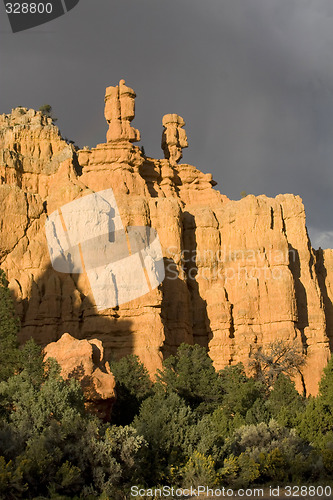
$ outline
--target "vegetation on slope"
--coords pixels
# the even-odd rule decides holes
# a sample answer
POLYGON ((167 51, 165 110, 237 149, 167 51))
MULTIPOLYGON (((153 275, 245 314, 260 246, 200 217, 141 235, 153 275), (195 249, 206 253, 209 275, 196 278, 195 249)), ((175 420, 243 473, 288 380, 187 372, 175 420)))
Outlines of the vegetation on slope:
MULTIPOLYGON (((40 348, 31 340, 20 349, 17 344, 18 320, 15 315, 5 275, 0 273, 0 498, 7 499, 123 499, 130 498, 130 486, 139 485, 145 488, 160 484, 189 487, 198 485, 244 487, 256 484, 297 484, 324 482, 333 477, 333 359, 324 370, 318 397, 306 399, 299 395, 285 370, 275 365, 274 376, 266 376, 262 369, 258 369, 256 378, 247 377, 243 365, 229 366, 217 373, 204 348, 198 346, 180 345, 176 355, 165 360, 154 384, 137 357, 132 355, 110 364, 117 381, 118 399, 113 412, 112 421, 105 424, 85 411, 82 387, 73 379, 65 382, 61 377, 59 366, 52 360, 44 362, 40 348)), ((301 359, 297 358, 291 369, 298 368, 301 359)))

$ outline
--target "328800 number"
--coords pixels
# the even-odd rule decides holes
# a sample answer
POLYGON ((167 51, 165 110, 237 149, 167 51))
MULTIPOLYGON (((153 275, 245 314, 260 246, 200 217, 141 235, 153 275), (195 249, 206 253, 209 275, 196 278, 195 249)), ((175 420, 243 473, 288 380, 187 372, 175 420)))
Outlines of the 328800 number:
POLYGON ((43 13, 51 14, 53 7, 51 3, 28 3, 26 2, 21 4, 16 2, 17 3, 13 3, 9 2, 5 4, 7 14, 45 14, 43 13))
POLYGON ((324 487, 320 485, 316 486, 299 486, 297 485, 293 486, 285 486, 284 496, 289 497, 314 497, 318 498, 322 497, 331 498, 332 489, 329 485, 324 487))

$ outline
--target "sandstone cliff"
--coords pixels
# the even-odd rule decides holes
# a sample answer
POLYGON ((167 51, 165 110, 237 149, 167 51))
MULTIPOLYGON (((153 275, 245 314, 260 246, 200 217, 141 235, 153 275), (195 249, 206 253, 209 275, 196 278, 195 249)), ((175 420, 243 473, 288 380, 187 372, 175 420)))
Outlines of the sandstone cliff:
POLYGON ((239 201, 232 201, 218 192, 210 174, 204 174, 191 165, 179 164, 182 148, 187 146, 183 120, 175 115, 166 115, 162 143, 165 159, 148 158, 135 143, 141 134, 130 126, 134 116, 134 92, 121 81, 119 86, 107 88, 105 114, 108 123, 107 142, 90 149, 77 151, 62 138, 57 127, 42 113, 20 107, 0 117, 0 196, 1 203, 0 265, 7 273, 22 323, 21 342, 33 336, 42 346, 57 341, 65 331, 77 339, 100 339, 107 356, 120 357, 129 353, 137 354, 152 374, 160 366, 163 357, 173 352, 181 342, 198 343, 208 348, 216 368, 241 361, 246 365, 250 353, 256 346, 268 344, 275 339, 295 340, 306 354, 307 364, 297 382, 299 388, 306 387, 307 393, 316 393, 321 372, 328 360, 333 343, 333 255, 331 250, 313 251, 308 237, 302 200, 290 194, 270 198, 250 195, 239 201), (138 299, 111 309, 97 311, 86 274, 61 274, 51 267, 45 234, 45 222, 48 215, 69 201, 109 188, 113 189, 124 226, 150 226, 156 229, 163 249, 166 277, 159 287, 138 299))

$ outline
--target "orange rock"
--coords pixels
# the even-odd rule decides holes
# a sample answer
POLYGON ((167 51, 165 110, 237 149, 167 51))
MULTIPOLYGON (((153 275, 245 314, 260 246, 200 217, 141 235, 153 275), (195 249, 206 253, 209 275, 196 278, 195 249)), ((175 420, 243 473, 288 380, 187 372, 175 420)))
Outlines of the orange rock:
POLYGON ((54 358, 59 364, 61 368, 61 375, 65 380, 73 377, 80 381, 82 387, 85 395, 87 407, 92 409, 101 418, 109 420, 112 406, 115 400, 115 380, 110 369, 109 363, 104 361, 104 350, 101 341, 96 339, 86 340, 77 340, 68 333, 64 333, 58 341, 48 344, 44 349, 45 359, 54 358))
POLYGON ((109 129, 107 133, 107 142, 136 142, 140 140, 140 135, 139 131, 131 127, 130 123, 135 118, 135 99, 136 95, 133 90, 125 85, 125 80, 120 80, 119 85, 115 87, 109 87, 106 89, 105 100, 105 117, 109 125, 109 129))
MULTIPOLYGON (((181 342, 196 343, 207 347, 217 369, 241 361, 247 366, 249 355, 255 346, 268 344, 276 339, 296 340, 307 355, 307 363, 296 381, 299 389, 315 395, 322 371, 333 347, 333 250, 313 251, 307 234, 304 208, 300 197, 289 194, 272 197, 250 195, 239 201, 232 201, 217 191, 211 175, 202 173, 193 166, 177 163, 179 152, 170 159, 150 159, 133 143, 140 135, 130 124, 134 117, 134 93, 122 80, 118 86, 106 90, 105 115, 110 127, 107 143, 77 151, 63 139, 50 119, 33 110, 18 108, 10 114, 0 116, 0 198, 2 209, 0 216, 0 265, 7 273, 22 323, 20 341, 33 337, 43 346, 57 341, 67 331, 86 346, 95 339, 102 343, 107 355, 113 354, 117 358, 132 353, 137 355, 153 375, 160 366, 164 357, 174 352, 181 342), (140 298, 112 309, 97 312, 86 275, 62 275, 51 268, 44 228, 47 215, 76 198, 108 188, 113 189, 123 225, 152 226, 157 230, 165 258, 166 276, 161 286, 140 298)), ((182 119, 169 114, 164 124, 168 127, 170 115, 177 122, 184 136, 175 147, 186 147, 182 119)))
POLYGON ((188 147, 188 145, 186 133, 183 127, 185 125, 185 121, 178 115, 174 114, 164 115, 162 122, 164 129, 162 135, 161 147, 164 152, 165 158, 169 160, 172 165, 176 165, 180 161, 182 157, 182 149, 188 147))

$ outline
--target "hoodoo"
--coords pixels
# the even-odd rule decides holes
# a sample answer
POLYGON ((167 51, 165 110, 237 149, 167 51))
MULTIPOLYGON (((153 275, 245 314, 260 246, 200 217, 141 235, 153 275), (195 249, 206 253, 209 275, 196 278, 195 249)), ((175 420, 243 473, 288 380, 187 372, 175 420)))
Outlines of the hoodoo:
MULTIPOLYGON (((65 141, 51 119, 38 112, 20 107, 0 117, 0 201, 1 205, 0 266, 7 274, 21 321, 20 341, 33 337, 43 346, 59 340, 66 331, 77 340, 97 339, 103 347, 106 359, 111 355, 116 358, 132 353, 137 354, 152 374, 161 366, 162 358, 175 351, 182 342, 206 346, 217 369, 242 361, 247 368, 250 354, 259 346, 264 347, 278 339, 298 345, 307 361, 296 379, 298 389, 305 387, 307 394, 317 394, 319 378, 333 347, 333 250, 313 250, 307 233, 304 208, 300 197, 288 193, 274 198, 250 195, 238 201, 232 201, 215 189, 211 174, 202 173, 192 165, 179 163, 187 143, 183 119, 174 113, 163 117, 163 159, 155 159, 145 155, 134 143, 140 140, 140 132, 131 126, 134 117, 135 92, 121 80, 118 86, 106 88, 105 115, 108 125, 107 142, 90 149, 77 150, 65 141), (161 285, 143 296, 110 309, 97 310, 85 273, 69 274, 58 272, 52 268, 45 233, 45 223, 49 214, 71 201, 107 189, 113 190, 123 226, 149 226, 156 230, 162 247, 166 275, 161 285)), ((88 229, 82 238, 90 238, 88 229)))

